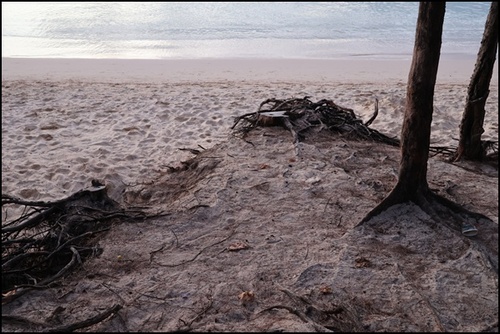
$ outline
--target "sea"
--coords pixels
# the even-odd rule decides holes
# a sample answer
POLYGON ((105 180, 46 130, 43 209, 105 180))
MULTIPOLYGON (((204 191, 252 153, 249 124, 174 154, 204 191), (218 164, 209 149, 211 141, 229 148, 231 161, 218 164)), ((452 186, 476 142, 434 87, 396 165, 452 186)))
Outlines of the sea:
MULTIPOLYGON (((2 57, 45 58, 185 59, 212 58, 292 58, 321 59, 351 57, 409 58, 412 54, 419 3, 415 2, 2 2, 2 57)), ((459 57, 476 57, 491 2, 447 2, 443 34, 441 53, 459 57)))

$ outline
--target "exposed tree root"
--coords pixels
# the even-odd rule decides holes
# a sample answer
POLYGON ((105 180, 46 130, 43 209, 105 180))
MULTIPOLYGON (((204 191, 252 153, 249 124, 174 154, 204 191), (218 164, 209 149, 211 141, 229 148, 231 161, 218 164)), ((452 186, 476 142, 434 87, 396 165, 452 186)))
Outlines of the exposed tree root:
MULTIPOLYGON (((490 220, 487 216, 468 210, 461 206, 439 195, 434 193, 429 189, 417 191, 419 192, 410 198, 400 187, 396 186, 386 198, 378 205, 373 209, 361 220, 360 225, 383 212, 393 205, 400 204, 410 201, 417 205, 434 219, 440 219, 440 214, 447 214, 460 219, 461 223, 456 222, 450 225, 449 226, 458 231, 463 232, 463 225, 467 219, 473 219, 477 221, 480 219, 490 220)), ((463 233, 468 236, 472 236, 476 234, 463 233)))
POLYGON ((72 332, 78 329, 89 327, 103 321, 107 318, 117 313, 123 306, 116 304, 107 310, 95 316, 80 322, 75 323, 54 328, 51 328, 45 331, 49 332, 72 332))
POLYGON ((182 323, 176 331, 177 332, 188 332, 193 330, 192 326, 194 322, 200 320, 213 306, 213 300, 212 296, 207 296, 208 300, 208 301, 207 305, 203 307, 203 309, 194 316, 191 320, 187 321, 183 320, 184 319, 179 318, 179 322, 182 323))
POLYGON ((361 226, 374 217, 380 214, 392 206, 408 202, 412 202, 417 205, 432 218, 434 222, 443 224, 457 233, 471 238, 483 252, 492 266, 498 274, 498 225, 485 215, 468 210, 458 204, 453 202, 446 198, 434 193, 429 189, 421 190, 411 198, 397 185, 386 198, 366 215, 357 226, 361 226))
POLYGON ((283 305, 274 305, 266 308, 258 312, 259 314, 276 309, 284 309, 297 316, 305 323, 309 323, 319 332, 363 332, 365 331, 359 319, 359 315, 355 308, 349 304, 337 302, 323 303, 317 304, 310 299, 303 296, 298 295, 287 289, 281 288, 280 290, 292 301, 294 307, 283 305))
POLYGON ((40 330, 44 332, 72 332, 78 329, 89 327, 103 321, 109 317, 117 313, 123 306, 116 304, 110 308, 88 319, 82 321, 67 325, 63 325, 58 327, 50 327, 50 324, 46 323, 37 322, 26 318, 13 315, 2 315, 2 322, 14 322, 22 326, 27 328, 40 330))
POLYGON ((267 99, 261 103, 257 112, 245 114, 236 118, 232 129, 243 137, 250 131, 259 126, 282 126, 288 129, 292 134, 294 143, 296 143, 304 138, 305 133, 309 130, 314 128, 320 131, 324 129, 353 138, 380 142, 394 146, 399 146, 399 139, 389 137, 375 130, 368 127, 375 119, 378 114, 378 100, 376 101, 375 112, 367 122, 363 123, 363 121, 357 117, 352 109, 342 107, 336 104, 332 100, 323 99, 317 102, 312 102, 307 96, 301 99, 295 98, 286 100, 272 99, 267 99), (269 109, 262 109, 266 105, 270 105, 269 109))
MULTIPOLYGON (((378 99, 375 99, 375 106, 373 115, 365 122, 358 118, 352 109, 339 106, 331 100, 323 99, 313 103, 308 95, 303 98, 295 98, 282 100, 273 98, 263 101, 256 112, 249 113, 236 117, 232 127, 235 135, 245 140, 246 135, 253 129, 259 127, 280 126, 289 130, 292 136, 294 145, 303 140, 307 132, 311 130, 321 131, 325 130, 342 135, 346 138, 372 141, 394 146, 400 146, 400 140, 394 137, 390 137, 376 130, 369 127, 379 114, 378 99)), ((483 141, 485 155, 485 161, 498 167, 497 156, 498 141, 483 141)), ((448 157, 451 162, 458 148, 449 146, 430 146, 429 150, 434 156, 440 154, 448 157)))
POLYGON ((50 202, 35 201, 31 202, 6 195, 2 195, 2 210, 6 218, 2 225, 2 303, 7 303, 19 297, 32 289, 41 289, 49 287, 59 279, 69 273, 85 259, 100 254, 103 250, 97 246, 96 237, 100 234, 110 229, 111 224, 120 219, 138 218, 142 219, 146 216, 140 211, 129 211, 121 209, 118 204, 107 196, 106 186, 94 180, 91 187, 77 192, 68 197, 61 200, 50 202))

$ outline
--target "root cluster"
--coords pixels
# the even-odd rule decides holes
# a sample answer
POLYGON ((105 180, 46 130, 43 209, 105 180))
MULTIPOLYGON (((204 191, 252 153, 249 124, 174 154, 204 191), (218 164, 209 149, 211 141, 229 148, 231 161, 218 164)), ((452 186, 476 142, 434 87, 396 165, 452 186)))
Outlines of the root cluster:
POLYGON ((353 110, 339 106, 330 100, 323 99, 313 103, 307 96, 303 98, 296 98, 284 100, 274 99, 268 99, 261 103, 257 112, 247 114, 237 117, 232 128, 237 134, 246 135, 249 131, 258 126, 283 126, 290 130, 294 138, 294 142, 302 141, 307 130, 314 128, 320 131, 324 129, 336 133, 338 133, 350 138, 380 142, 394 146, 399 146, 400 141, 396 138, 390 137, 376 130, 369 127, 378 115, 378 101, 376 101, 375 112, 369 120, 364 122, 356 116, 353 110))
POLYGON ((60 278, 69 273, 79 264, 87 258, 101 254, 102 250, 97 244, 97 238, 99 234, 110 229, 111 225, 116 218, 122 218, 131 217, 129 212, 122 211, 118 204, 107 196, 105 186, 94 181, 93 186, 75 193, 67 198, 52 202, 41 202, 27 201, 7 195, 2 195, 2 205, 3 219, 1 232, 2 236, 2 303, 10 302, 30 290, 50 287, 60 278))
MULTIPOLYGON (((393 146, 400 146, 400 139, 388 136, 376 130, 369 127, 378 115, 378 102, 376 98, 374 112, 370 118, 365 122, 357 117, 352 109, 339 106, 329 99, 323 99, 313 103, 307 95, 303 98, 295 98, 282 100, 271 98, 262 102, 257 111, 236 117, 232 128, 235 135, 243 138, 253 129, 257 127, 276 126, 283 126, 291 132, 295 143, 303 140, 307 131, 314 129, 318 132, 324 130, 339 134, 349 139, 366 140, 387 144, 393 146)), ((498 141, 482 141, 483 147, 486 154, 485 161, 489 162, 498 168, 498 141)), ((434 155, 440 154, 450 158, 455 155, 456 147, 446 146, 430 146, 429 151, 434 155)))

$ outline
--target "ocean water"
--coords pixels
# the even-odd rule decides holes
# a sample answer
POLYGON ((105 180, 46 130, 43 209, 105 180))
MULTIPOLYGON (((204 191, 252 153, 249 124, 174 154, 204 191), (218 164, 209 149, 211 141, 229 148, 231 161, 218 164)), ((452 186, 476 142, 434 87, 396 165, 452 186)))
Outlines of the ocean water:
MULTIPOLYGON (((361 57, 411 57, 419 2, 181 2, 2 2, 2 57, 162 59, 167 58, 318 58, 361 57)), ((490 2, 447 2, 441 54, 469 57, 476 57, 479 48, 490 2)))

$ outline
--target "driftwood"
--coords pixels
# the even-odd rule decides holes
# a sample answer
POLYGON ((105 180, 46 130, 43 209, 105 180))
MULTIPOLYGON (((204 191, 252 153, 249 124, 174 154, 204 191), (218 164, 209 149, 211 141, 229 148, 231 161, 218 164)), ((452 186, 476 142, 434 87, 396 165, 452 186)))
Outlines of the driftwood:
POLYGON ((7 195, 2 195, 2 208, 4 219, 2 223, 2 304, 8 303, 33 289, 42 289, 52 286, 57 280, 71 272, 78 265, 87 258, 99 255, 103 250, 97 246, 97 236, 110 229, 111 224, 118 219, 145 217, 141 211, 123 211, 118 204, 107 196, 106 186, 94 180, 91 187, 77 192, 70 196, 61 200, 51 202, 35 201, 27 201, 7 195), (18 212, 17 216, 11 212, 18 212))

